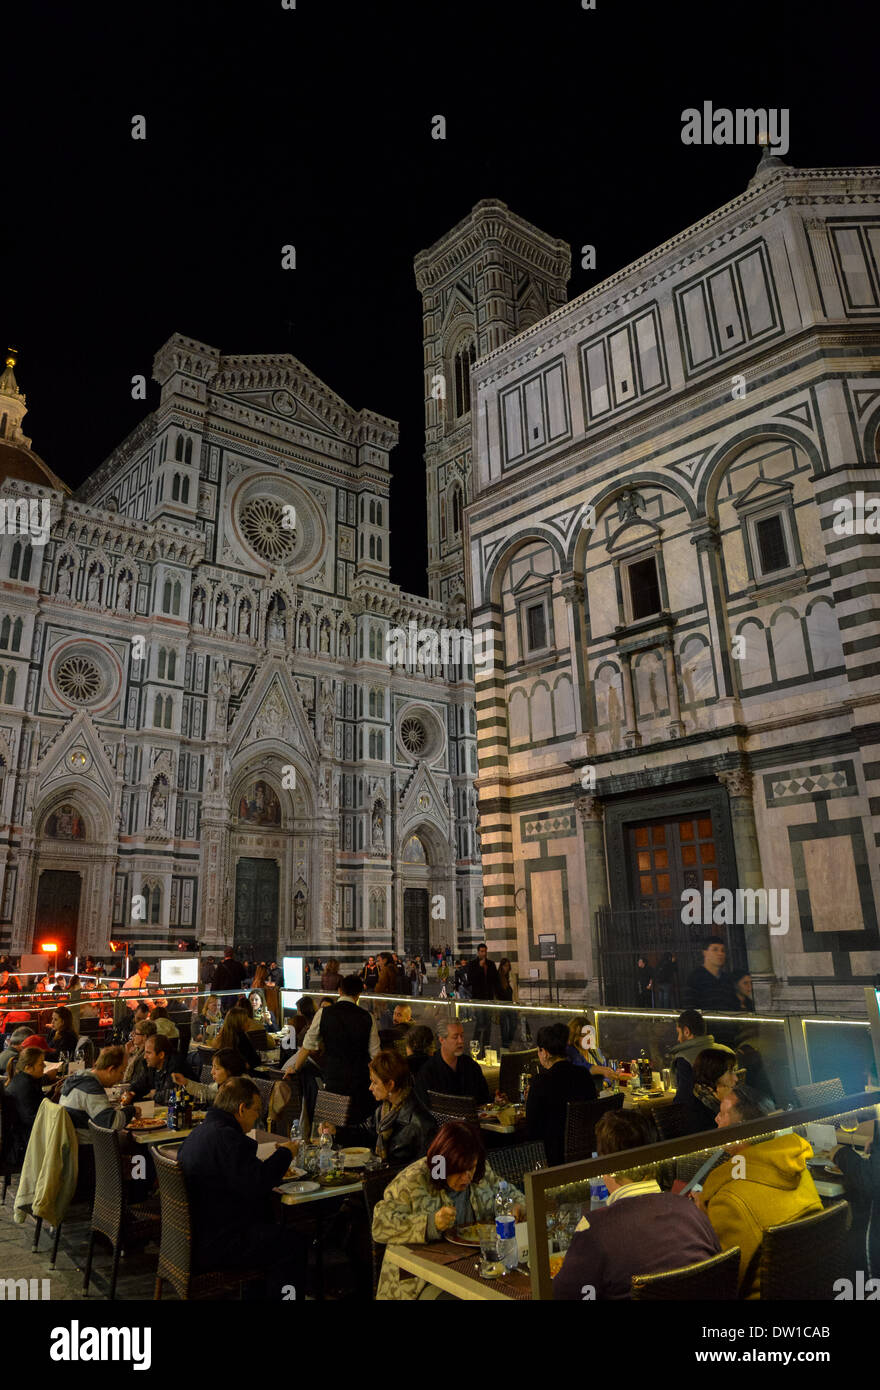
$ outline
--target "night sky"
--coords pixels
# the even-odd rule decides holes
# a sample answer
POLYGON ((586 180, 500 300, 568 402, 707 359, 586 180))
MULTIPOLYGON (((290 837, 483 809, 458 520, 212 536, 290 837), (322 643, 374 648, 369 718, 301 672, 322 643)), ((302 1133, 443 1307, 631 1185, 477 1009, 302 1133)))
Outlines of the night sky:
POLYGON ((348 3, 302 0, 289 12, 276 0, 85 4, 9 0, 3 15, 3 193, 0 338, 22 350, 17 375, 30 407, 24 426, 37 452, 73 487, 87 477, 145 413, 130 397, 130 377, 150 373, 153 354, 174 330, 232 353, 292 353, 355 408, 367 407, 401 422, 401 442, 392 456, 392 577, 408 590, 426 592, 420 299, 411 270, 414 255, 449 230, 480 198, 493 197, 573 246, 572 298, 743 190, 758 161, 754 148, 683 146, 681 112, 689 106, 790 108, 792 165, 804 166, 877 161, 876 56, 863 4, 716 4, 703 0, 598 0, 595 13, 573 0, 348 3), (597 246, 597 271, 580 269, 580 246, 597 246), (284 243, 296 245, 297 270, 279 267, 284 243), (431 139, 433 115, 447 117, 446 142, 431 139), (146 116, 147 140, 130 139, 134 115, 146 116))

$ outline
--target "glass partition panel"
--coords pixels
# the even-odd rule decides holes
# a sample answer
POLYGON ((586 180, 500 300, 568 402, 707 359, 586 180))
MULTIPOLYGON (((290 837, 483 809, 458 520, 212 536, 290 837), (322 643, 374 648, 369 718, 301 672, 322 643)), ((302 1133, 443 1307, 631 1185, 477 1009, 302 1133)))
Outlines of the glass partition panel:
POLYGON ((813 1083, 839 1078, 847 1094, 853 1093, 869 1085, 878 1086, 877 1070, 869 1023, 858 1020, 832 1020, 806 1016, 799 1021, 802 1028, 810 1079, 813 1083))
MULTIPOLYGON (((835 1141, 862 1147, 871 1137, 873 1124, 880 1116, 880 1095, 869 1096, 854 1094, 832 1103, 775 1114, 747 1123, 667 1141, 598 1158, 527 1173, 523 1183, 527 1204, 528 1255, 533 1299, 552 1300, 554 1296, 587 1301, 616 1295, 607 1288, 593 1286, 583 1274, 592 1268, 587 1244, 581 1239, 568 1257, 577 1234, 589 1235, 590 1213, 622 1199, 619 1194, 629 1183, 653 1182, 674 1201, 690 1200, 681 1193, 682 1181, 699 1177, 700 1185, 714 1167, 730 1163, 732 1177, 747 1177, 749 1148, 793 1132, 807 1138, 806 1126, 815 1123, 835 1128, 835 1141), (737 1159, 744 1165, 742 1174, 731 1169, 737 1159)), ((846 1197, 840 1179, 825 1174, 825 1159, 807 1155, 820 1198, 829 1203, 846 1197)), ((669 1255, 669 1270, 682 1267, 681 1250, 673 1247, 669 1255)), ((622 1200, 637 1202, 641 1197, 632 1193, 622 1200)), ((834 1299, 833 1288, 829 1287, 828 1300, 834 1299)), ((711 1218, 711 1201, 706 1214, 711 1218)))
MULTIPOLYGON (((720 1043, 734 1049, 738 1056, 738 1066, 745 1072, 744 1079, 780 1107, 794 1102, 794 1075, 785 1018, 751 1014, 725 1015, 707 1013, 703 1015, 706 1026, 706 1048, 720 1043)), ((677 1044, 676 1023, 680 1011, 668 1012, 641 1010, 609 1010, 597 1008, 595 1014, 599 1048, 606 1057, 614 1060, 638 1058, 642 1049, 651 1061, 653 1072, 659 1072, 671 1066, 673 1050, 677 1044)))

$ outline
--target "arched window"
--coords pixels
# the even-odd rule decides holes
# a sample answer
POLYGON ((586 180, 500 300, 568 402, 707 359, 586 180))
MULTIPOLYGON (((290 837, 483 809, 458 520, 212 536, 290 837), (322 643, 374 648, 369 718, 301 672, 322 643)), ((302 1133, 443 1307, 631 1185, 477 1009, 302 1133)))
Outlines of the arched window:
POLYGON ((14 702, 16 678, 16 673, 14 669, 10 669, 6 674, 4 703, 10 705, 14 702))
POLYGON ((452 497, 452 525, 454 534, 458 534, 462 531, 463 508, 462 490, 458 487, 454 487, 452 497))
POLYGON ((173 703, 171 697, 169 696, 165 698, 164 719, 164 727, 167 729, 171 729, 172 725, 173 709, 173 703))
POLYGON ((183 461, 184 455, 184 440, 182 435, 178 435, 176 438, 175 449, 175 461, 183 461))
POLYGON ((157 694, 154 701, 153 723, 154 727, 162 727, 163 702, 162 696, 157 694))
POLYGON ((180 610, 182 589, 179 581, 175 581, 173 586, 172 601, 172 611, 174 615, 180 615, 180 610))
POLYGON ((358 641, 358 652, 360 658, 364 658, 364 631, 362 627, 359 632, 358 641))
POLYGON ((145 920, 152 925, 159 924, 161 908, 161 886, 156 882, 143 883, 142 894, 145 900, 145 920))
MULTIPOLYGON (((191 464, 193 455, 193 443, 192 439, 186 439, 184 459, 186 464, 191 464)), ((186 501, 186 497, 184 496, 183 500, 186 501)))
POLYGON ((373 760, 376 756, 376 735, 374 731, 370 731, 368 748, 369 756, 373 760))
POLYGON ((175 680, 176 664, 176 651, 170 650, 167 657, 167 680, 175 680))
POLYGON ((374 500, 370 500, 369 505, 369 520, 370 524, 375 524, 376 518, 376 504, 374 500))
POLYGON ((470 411, 471 404, 470 395, 470 369, 476 357, 475 343, 471 342, 462 347, 456 354, 454 360, 454 386, 455 418, 461 418, 470 411))
POLYGON ((181 502, 187 505, 189 496, 190 481, 188 477, 184 477, 182 481, 181 492, 181 502))
POLYGON ((13 547, 9 574, 11 579, 18 579, 25 583, 30 577, 30 573, 32 557, 32 549, 30 542, 17 540, 13 547))
POLYGON ((376 537, 376 547, 377 553, 376 558, 380 561, 382 561, 383 555, 382 553, 383 549, 383 543, 381 537, 376 537))
POLYGON ((165 614, 171 612, 172 594, 172 583, 169 577, 165 579, 163 590, 163 594, 162 609, 165 614))
POLYGON ((166 671, 166 660, 167 656, 165 648, 160 648, 158 656, 157 675, 158 679, 164 679, 166 671))
POLYGON ((382 527, 383 524, 383 507, 380 501, 377 505, 377 524, 382 527))
POLYGON ((12 638, 12 651, 20 651, 23 628, 23 621, 19 616, 13 625, 12 638))
POLYGON ((173 477, 172 486, 172 501, 176 501, 179 500, 180 494, 180 474, 175 473, 173 477))
POLYGON ((372 534, 369 538, 369 559, 376 559, 376 538, 372 534))
POLYGON ((360 536, 360 556, 363 557, 364 553, 364 533, 362 532, 360 536))
POLYGON ((5 649, 9 647, 10 634, 11 630, 11 619, 7 615, 0 626, 0 647, 5 649))
POLYGON ((375 757, 379 760, 384 760, 384 732, 378 731, 376 737, 376 752, 375 757))

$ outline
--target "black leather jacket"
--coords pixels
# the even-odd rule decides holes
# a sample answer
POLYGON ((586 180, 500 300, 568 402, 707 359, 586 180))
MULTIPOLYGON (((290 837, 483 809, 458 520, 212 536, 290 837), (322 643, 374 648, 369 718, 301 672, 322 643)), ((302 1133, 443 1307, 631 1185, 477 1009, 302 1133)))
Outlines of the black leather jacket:
MULTIPOLYGON (((433 1115, 425 1108, 411 1090, 397 1110, 391 1129, 384 1132, 387 1163, 393 1164, 410 1163, 425 1155, 438 1127, 433 1115)), ((381 1118, 382 1108, 381 1104, 359 1128, 371 1148, 375 1151, 378 1138, 378 1124, 381 1118)))

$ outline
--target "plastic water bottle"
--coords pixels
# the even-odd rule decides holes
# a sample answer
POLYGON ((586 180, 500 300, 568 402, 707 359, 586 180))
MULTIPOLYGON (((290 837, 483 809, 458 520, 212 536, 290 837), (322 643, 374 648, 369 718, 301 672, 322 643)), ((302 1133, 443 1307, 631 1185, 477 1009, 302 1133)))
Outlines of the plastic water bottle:
POLYGON ((332 1153, 333 1140, 331 1135, 326 1131, 321 1135, 319 1147, 318 1164, 319 1174, 326 1176, 332 1171, 333 1165, 333 1151, 332 1153))
POLYGON ((509 1270, 517 1268, 519 1261, 515 1227, 514 1205, 508 1182, 502 1179, 498 1184, 495 1201, 495 1222, 500 1262, 509 1270))

